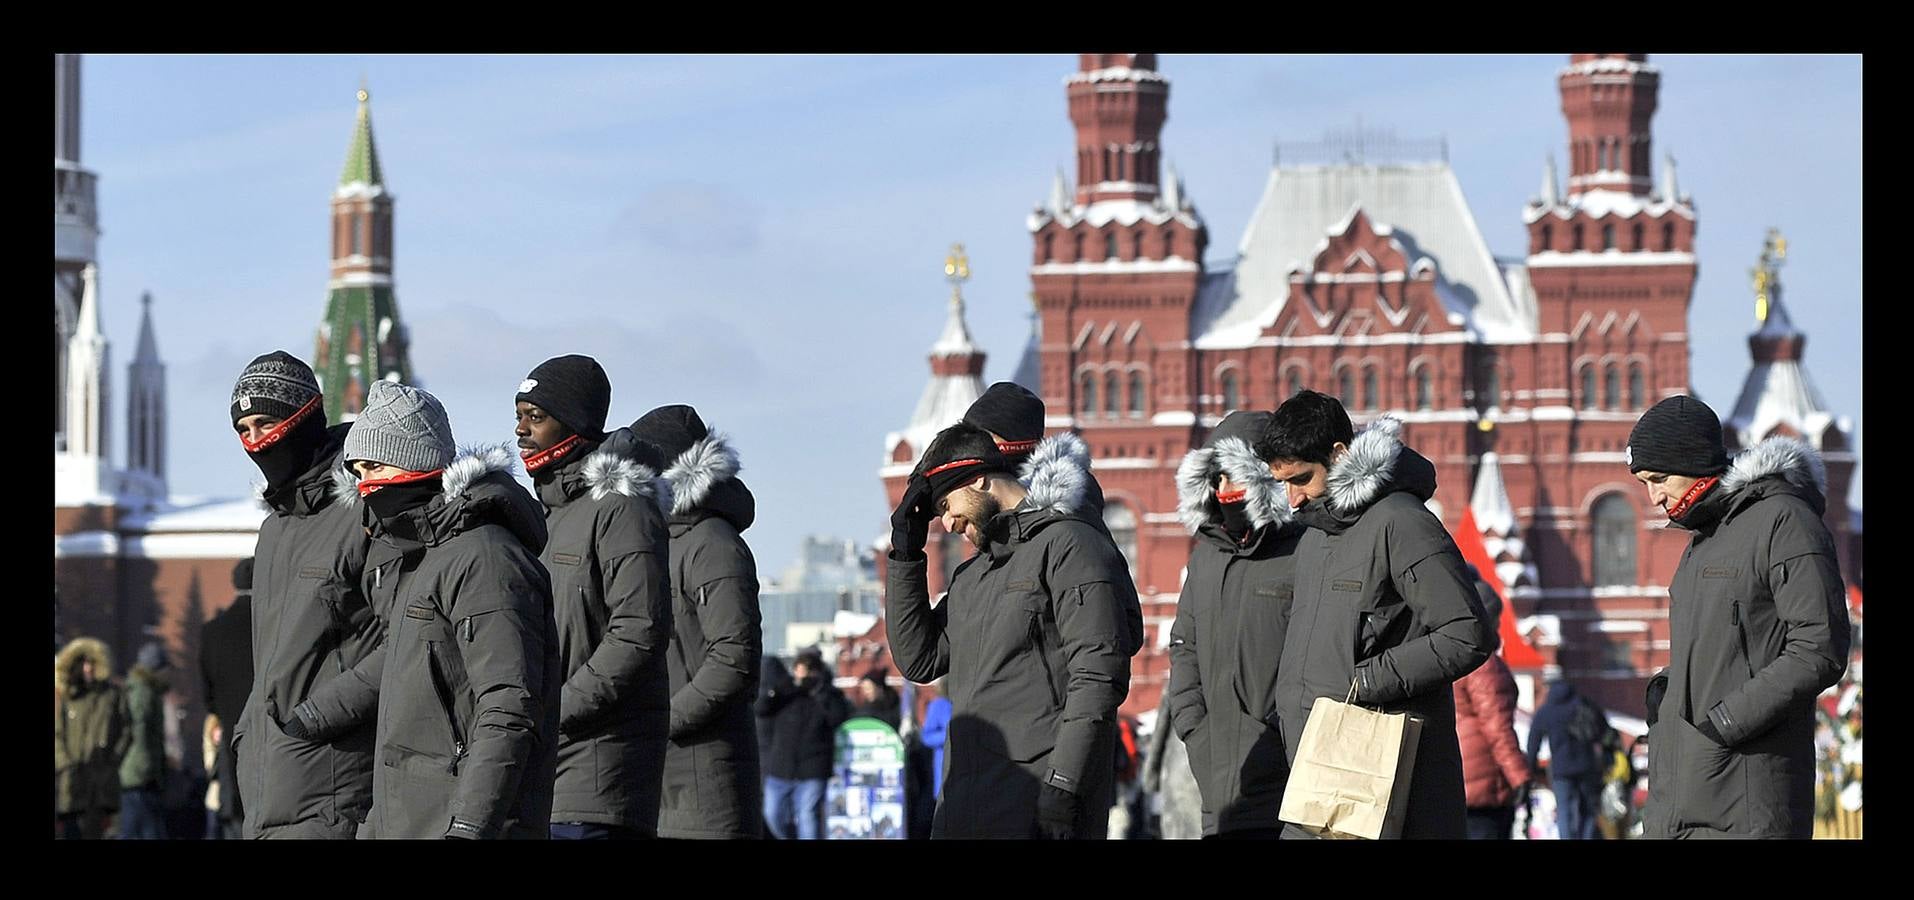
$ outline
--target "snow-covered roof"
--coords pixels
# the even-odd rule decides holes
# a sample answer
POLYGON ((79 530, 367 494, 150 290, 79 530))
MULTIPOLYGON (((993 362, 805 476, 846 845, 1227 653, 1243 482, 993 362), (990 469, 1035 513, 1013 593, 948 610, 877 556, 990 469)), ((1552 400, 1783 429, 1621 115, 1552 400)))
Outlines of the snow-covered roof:
POLYGON ((176 496, 122 519, 121 530, 128 532, 144 532, 150 534, 200 532, 256 532, 267 515, 266 509, 253 499, 212 498, 176 496))
MULTIPOLYGON (((900 440, 908 440, 912 449, 912 464, 917 459, 937 432, 961 420, 963 415, 982 393, 984 387, 979 375, 965 374, 938 375, 933 371, 909 423, 903 431, 887 434, 885 445, 885 466, 895 465, 890 457, 900 440)), ((979 350, 972 342, 964 319, 961 295, 954 293, 944 331, 931 349, 933 357, 948 357, 979 354, 979 350)))
POLYGON ((1067 229, 1085 221, 1095 229, 1114 222, 1127 228, 1141 222, 1159 225, 1175 220, 1192 229, 1201 228, 1202 222, 1185 190, 1177 190, 1175 207, 1163 195, 1146 200, 1132 198, 1102 199, 1087 205, 1075 204, 1066 209, 1040 208, 1033 211, 1027 219, 1027 229, 1035 233, 1054 219, 1067 229))
POLYGON ((932 345, 931 352, 933 356, 946 357, 974 354, 978 351, 968 331, 963 314, 963 303, 960 295, 954 293, 950 305, 950 312, 943 331, 937 341, 932 345))
POLYGON ((1737 431, 1743 446, 1750 446, 1770 434, 1776 426, 1785 424, 1818 447, 1822 434, 1833 419, 1804 368, 1794 359, 1754 364, 1747 376, 1729 424, 1737 431))
POLYGON ((1437 292, 1482 340, 1514 341, 1534 338, 1537 316, 1532 302, 1517 303, 1479 230, 1451 168, 1445 162, 1396 165, 1277 166, 1272 172, 1239 247, 1239 257, 1227 278, 1205 278, 1191 318, 1198 348, 1245 346, 1276 318, 1289 295, 1289 272, 1307 267, 1328 236, 1358 208, 1380 229, 1388 226, 1409 252, 1412 265, 1421 255, 1433 259, 1438 275, 1437 292))
POLYGON ((1167 78, 1161 73, 1153 70, 1123 66, 1116 66, 1084 72, 1072 73, 1064 79, 1064 84, 1125 81, 1138 82, 1167 82, 1167 78))
POLYGON ((1524 223, 1532 223, 1550 214, 1564 221, 1579 213, 1598 219, 1611 214, 1624 219, 1644 213, 1653 218, 1674 214, 1690 220, 1696 219, 1696 212, 1689 197, 1670 194, 1672 178, 1665 182, 1664 191, 1646 195, 1606 189, 1594 189, 1572 194, 1563 200, 1532 203, 1524 210, 1524 223))
POLYGON ((1646 62, 1639 62, 1620 57, 1608 56, 1571 64, 1561 69, 1561 74, 1627 73, 1641 73, 1656 74, 1660 71, 1654 66, 1646 62))

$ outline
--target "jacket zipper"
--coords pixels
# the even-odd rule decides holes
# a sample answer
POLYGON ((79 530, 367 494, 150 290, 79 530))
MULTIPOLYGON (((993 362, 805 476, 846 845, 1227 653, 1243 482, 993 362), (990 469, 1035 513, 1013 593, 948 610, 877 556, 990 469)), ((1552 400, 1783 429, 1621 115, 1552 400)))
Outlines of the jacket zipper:
POLYGON ((1751 656, 1748 649, 1745 632, 1742 625, 1739 600, 1731 602, 1731 621, 1735 629, 1737 639, 1744 661, 1750 679, 1754 678, 1755 674, 1751 656))
MULTIPOLYGON (((441 671, 438 652, 428 644, 428 666, 435 693, 439 699, 455 752, 452 760, 448 767, 448 772, 455 775, 467 749, 458 731, 454 712, 455 708, 449 687, 446 683, 441 671)), ((464 622, 468 627, 470 622, 469 616, 464 622)))
POLYGON ((1040 612, 1032 621, 1031 630, 1035 653, 1044 670, 1046 685, 1054 705, 1061 708, 1064 701, 1058 695, 1053 669, 1050 662, 1044 640, 1042 616, 1040 612))

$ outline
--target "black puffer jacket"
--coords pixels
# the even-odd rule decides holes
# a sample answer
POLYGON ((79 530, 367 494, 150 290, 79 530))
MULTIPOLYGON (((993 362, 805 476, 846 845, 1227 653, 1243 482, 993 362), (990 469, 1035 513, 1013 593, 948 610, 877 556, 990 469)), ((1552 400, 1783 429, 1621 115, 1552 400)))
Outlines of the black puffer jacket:
POLYGON ((1650 798, 1644 813, 1644 832, 1652 838, 1810 838, 1812 830, 1814 698, 1844 673, 1852 635, 1833 541, 1823 522, 1825 476, 1819 455, 1797 439, 1771 438, 1738 455, 1720 483, 1679 523, 1695 532, 1670 587, 1671 652, 1667 687, 1650 741, 1650 798), (1706 722, 1716 734, 1711 736, 1697 726, 1706 722))
POLYGON ((1402 837, 1456 839, 1466 837, 1466 804, 1462 763, 1456 731, 1452 684, 1478 667, 1495 647, 1495 635, 1457 548, 1438 518, 1423 505, 1435 493, 1435 466, 1398 440, 1399 422, 1385 417, 1355 437, 1346 454, 1329 470, 1326 494, 1297 508, 1297 519, 1310 527, 1296 550, 1296 585, 1277 689, 1286 753, 1293 764, 1312 704, 1320 696, 1344 701, 1356 681, 1358 705, 1423 717, 1402 837))

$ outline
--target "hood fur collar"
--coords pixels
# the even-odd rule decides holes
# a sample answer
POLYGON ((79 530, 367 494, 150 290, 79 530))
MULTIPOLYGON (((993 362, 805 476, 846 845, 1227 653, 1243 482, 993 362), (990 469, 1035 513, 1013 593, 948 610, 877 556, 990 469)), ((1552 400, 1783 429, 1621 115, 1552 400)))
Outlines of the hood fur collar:
POLYGON ((75 666, 83 659, 92 659, 96 672, 96 681, 104 683, 112 676, 110 651, 102 641, 89 637, 80 637, 71 641, 56 655, 54 679, 56 690, 64 696, 69 690, 69 678, 75 666))
POLYGON ((1267 465, 1256 456, 1248 442, 1234 436, 1219 440, 1214 446, 1195 449, 1186 454, 1177 470, 1178 504, 1179 519, 1189 533, 1196 534, 1203 526, 1220 519, 1220 511, 1215 500, 1215 477, 1220 471, 1246 492, 1246 510, 1252 525, 1258 528, 1287 522, 1292 516, 1284 492, 1267 465))
POLYGON ((486 475, 495 472, 503 472, 509 476, 514 474, 519 462, 519 457, 510 443, 489 444, 461 448, 455 460, 445 468, 441 478, 445 498, 449 501, 462 497, 473 484, 486 475))
POLYGON ((657 476, 653 469, 631 459, 601 450, 590 455, 583 463, 580 474, 594 501, 613 495, 651 499, 662 515, 668 513, 672 507, 672 486, 664 479, 657 476))
POLYGON ((1805 442, 1792 437, 1776 436, 1766 439, 1736 456, 1721 481, 1721 487, 1731 494, 1738 493, 1762 478, 1777 476, 1798 488, 1811 489, 1826 496, 1826 471, 1821 455, 1805 442))
POLYGON ((730 444, 727 436, 715 430, 708 430, 707 436, 694 443, 676 458, 665 472, 663 478, 668 487, 668 509, 672 515, 682 515, 702 506, 719 483, 733 479, 741 469, 739 456, 730 444))
POLYGON ((1390 415, 1378 419, 1354 437, 1344 456, 1329 468, 1327 479, 1327 497, 1333 509, 1346 512, 1363 509, 1382 495, 1383 488, 1392 481, 1398 458, 1403 448, 1400 437, 1401 421, 1390 415))
POLYGON ((1026 502, 1030 507, 1068 515, 1081 509, 1086 495, 1090 455, 1087 445, 1077 435, 1066 432, 1043 439, 1019 468, 1018 481, 1027 491, 1026 502))

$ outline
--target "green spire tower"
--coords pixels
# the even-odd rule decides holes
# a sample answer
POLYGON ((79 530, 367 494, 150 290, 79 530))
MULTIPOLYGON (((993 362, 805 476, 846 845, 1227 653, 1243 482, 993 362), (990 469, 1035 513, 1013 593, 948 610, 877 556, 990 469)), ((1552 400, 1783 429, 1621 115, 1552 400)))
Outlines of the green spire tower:
POLYGON ((368 91, 361 85, 357 118, 342 175, 332 197, 331 273, 327 311, 317 333, 314 367, 325 395, 325 408, 329 422, 351 421, 361 411, 371 380, 381 379, 413 382, 408 355, 409 337, 399 315, 393 276, 393 198, 386 189, 372 132, 368 91))

